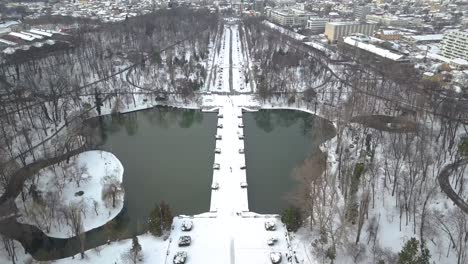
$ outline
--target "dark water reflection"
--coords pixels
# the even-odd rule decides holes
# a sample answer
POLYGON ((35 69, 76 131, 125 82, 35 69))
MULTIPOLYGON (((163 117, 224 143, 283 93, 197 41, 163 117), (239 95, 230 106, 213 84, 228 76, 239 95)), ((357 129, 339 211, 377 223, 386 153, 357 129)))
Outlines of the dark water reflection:
POLYGON ((154 207, 155 203, 163 200, 169 203, 174 214, 195 214, 208 211, 210 199, 210 186, 212 175, 211 167, 214 159, 214 154, 213 150, 215 146, 214 136, 216 131, 216 113, 203 113, 199 111, 160 107, 153 110, 141 111, 113 117, 106 117, 100 130, 103 142, 102 149, 112 152, 122 163, 125 169, 123 185, 125 189, 125 211, 123 217, 128 218, 130 229, 134 230, 145 221, 150 210, 154 207))
MULTIPOLYGON (((156 203, 163 200, 170 204, 173 214, 198 214, 209 210, 210 196, 210 185, 212 178, 212 165, 214 156, 216 125, 216 113, 203 113, 199 111, 164 107, 159 107, 154 109, 90 120, 88 124, 89 131, 100 148, 111 152, 120 160, 124 167, 123 185, 125 189, 125 199, 123 211, 109 225, 86 232, 86 248, 94 248, 106 243, 108 238, 126 238, 145 231, 147 216, 156 203)), ((264 110, 254 113, 244 113, 244 122, 245 144, 249 201, 249 210, 261 213, 280 213, 288 204, 286 196, 294 190, 298 183, 291 177, 293 170, 306 158, 319 151, 318 146, 326 140, 334 136, 334 129, 331 123, 323 119, 301 112, 289 110, 264 110)), ((34 257, 42 259, 55 259, 69 256, 79 251, 78 239, 54 239, 41 237, 32 249, 34 257)))
MULTIPOLYGON (((124 207, 120 214, 109 224, 103 227, 92 230, 86 233, 86 248, 93 248, 106 243, 108 238, 127 238, 135 234, 143 233, 146 229, 147 216, 155 204, 163 200, 169 204, 174 215, 181 214, 196 214, 208 211, 210 202, 210 188, 212 176, 212 164, 214 160, 216 121, 216 113, 203 113, 197 110, 189 110, 165 107, 158 107, 153 109, 119 115, 111 115, 93 119, 88 121, 88 131, 94 135, 94 139, 101 149, 111 152, 120 160, 124 168, 123 186, 125 190, 125 198, 124 207)), ((77 239, 47 239, 37 245, 33 250, 36 258, 47 259, 70 256, 78 251, 77 239)))
POLYGON ((245 144, 249 201, 249 210, 261 213, 279 213, 290 204, 288 197, 292 195, 299 183, 293 177, 294 169, 298 166, 307 158, 320 152, 319 145, 335 135, 334 126, 327 120, 302 112, 291 110, 262 110, 257 112, 244 113, 245 135, 245 144))

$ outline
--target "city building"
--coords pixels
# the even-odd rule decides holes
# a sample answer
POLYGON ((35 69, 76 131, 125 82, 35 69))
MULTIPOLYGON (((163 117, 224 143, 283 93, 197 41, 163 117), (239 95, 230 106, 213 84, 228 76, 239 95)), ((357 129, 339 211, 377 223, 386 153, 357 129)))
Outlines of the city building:
POLYGON ((21 30, 22 28, 22 24, 18 21, 8 21, 4 22, 0 22, 0 36, 3 35, 10 33, 12 31, 21 30))
POLYGON ((442 42, 442 55, 448 58, 453 59, 460 59, 468 61, 468 31, 450 31, 444 35, 442 42))
POLYGON ((289 9, 272 9, 270 12, 270 17, 272 21, 277 23, 283 26, 290 26, 288 27, 297 26, 301 26, 305 27, 307 24, 307 22, 312 14, 302 10, 291 8, 289 9))
POLYGON ((366 20, 366 16, 371 12, 371 7, 368 5, 357 5, 355 6, 354 7, 353 14, 355 19, 360 21, 363 22, 366 20))
POLYGON ((425 35, 406 35, 402 38, 409 43, 416 45, 426 44, 433 43, 437 43, 442 41, 444 36, 443 34, 429 34, 425 35))
POLYGON ((354 35, 343 38, 343 42, 346 46, 355 48, 355 52, 357 50, 364 54, 382 58, 386 60, 398 63, 405 63, 410 62, 405 55, 387 49, 378 45, 378 42, 374 43, 369 37, 359 34, 354 35))
POLYGON ((379 30, 375 35, 375 37, 382 40, 389 41, 400 40, 402 36, 401 32, 397 30, 379 30))
POLYGON ((328 22, 325 27, 325 35, 330 42, 336 42, 344 37, 349 36, 353 34, 358 33, 371 36, 376 29, 377 24, 375 23, 348 22, 328 22))
POLYGON ((253 9, 261 15, 264 15, 265 13, 265 1, 263 0, 254 0, 253 3, 253 9))
POLYGON ((322 33, 324 32, 326 23, 330 22, 330 18, 326 17, 310 17, 308 21, 307 22, 307 28, 314 32, 318 33, 322 33))
POLYGON ((369 21, 375 22, 380 24, 384 26, 399 27, 413 26, 417 26, 421 25, 423 22, 422 18, 410 17, 393 16, 379 15, 367 15, 366 18, 369 21))

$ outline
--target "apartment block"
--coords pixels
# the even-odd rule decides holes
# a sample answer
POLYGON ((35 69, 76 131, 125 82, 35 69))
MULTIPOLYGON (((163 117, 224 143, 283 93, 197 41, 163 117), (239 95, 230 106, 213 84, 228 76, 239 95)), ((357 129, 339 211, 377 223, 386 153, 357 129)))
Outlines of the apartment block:
POLYGON ((445 34, 442 43, 442 55, 448 58, 453 59, 462 59, 468 61, 468 31, 452 31, 445 34))
POLYGON ((326 17, 310 17, 308 21, 307 22, 307 28, 311 30, 312 31, 319 33, 323 33, 324 32, 326 23, 330 22, 330 18, 326 17))
POLYGON ((270 17, 272 21, 277 23, 283 26, 306 26, 308 20, 311 15, 310 13, 301 10, 290 8, 292 9, 274 9, 270 11, 270 17))
POLYGON ((327 38, 330 42, 336 42, 344 37, 349 36, 353 34, 358 33, 370 36, 372 35, 376 29, 376 23, 371 23, 349 22, 328 22, 325 26, 325 34, 327 38))

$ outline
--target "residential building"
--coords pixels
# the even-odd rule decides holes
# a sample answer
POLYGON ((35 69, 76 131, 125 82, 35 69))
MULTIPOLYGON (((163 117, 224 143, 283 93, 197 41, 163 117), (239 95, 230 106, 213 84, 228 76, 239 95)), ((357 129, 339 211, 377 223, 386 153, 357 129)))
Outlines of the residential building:
POLYGON ((264 15, 265 13, 265 1, 263 0, 254 0, 253 3, 253 9, 261 15, 264 15))
POLYGON ((356 48, 366 54, 383 58, 389 61, 400 63, 405 63, 409 61, 405 55, 392 51, 380 46, 373 43, 369 37, 363 35, 357 34, 356 35, 347 37, 344 38, 343 43, 348 46, 356 48))
POLYGON ((281 10, 276 9, 272 9, 270 12, 271 20, 283 26, 292 26, 294 23, 294 13, 290 12, 288 12, 290 11, 285 9, 281 10))
POLYGON ((375 22, 379 23, 384 26, 401 27, 412 26, 410 25, 416 26, 420 26, 423 22, 424 21, 420 18, 412 17, 393 16, 379 15, 367 15, 366 18, 369 21, 375 22))
POLYGON ((3 35, 10 33, 12 31, 20 30, 22 29, 22 25, 21 22, 17 21, 8 21, 4 22, 1 22, 0 25, 0 36, 3 35))
POLYGON ((442 44, 442 55, 448 58, 453 59, 460 59, 468 61, 468 31, 451 31, 446 33, 443 39, 442 44))
POLYGON ((368 23, 354 22, 351 21, 347 22, 328 22, 325 27, 325 34, 327 38, 330 42, 336 42, 344 37, 349 36, 353 34, 358 33, 371 36, 376 29, 376 23, 368 23))
POLYGON ((292 8, 290 9, 272 9, 270 12, 270 17, 272 21, 277 23, 283 26, 303 26, 305 27, 309 18, 312 14, 298 9, 294 9, 292 8))
POLYGON ((375 35, 375 37, 382 40, 389 41, 400 40, 402 36, 401 32, 397 30, 379 30, 375 35))
POLYGON ((355 19, 360 21, 363 22, 366 20, 366 16, 371 12, 371 7, 368 5, 357 5, 354 7, 353 14, 355 19))
POLYGON ((318 33, 322 33, 324 32, 326 23, 330 22, 330 18, 326 17, 310 17, 308 21, 307 22, 307 28, 314 32, 318 33))

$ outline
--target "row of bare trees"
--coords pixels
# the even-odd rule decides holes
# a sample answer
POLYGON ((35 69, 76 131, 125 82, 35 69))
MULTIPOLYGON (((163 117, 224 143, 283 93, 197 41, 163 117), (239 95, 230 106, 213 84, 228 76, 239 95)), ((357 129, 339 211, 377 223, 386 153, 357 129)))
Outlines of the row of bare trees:
MULTIPOLYGON (((279 33, 272 33, 258 20, 245 20, 245 32, 255 63, 259 65, 255 73, 259 96, 267 100, 277 91, 307 91, 317 80, 324 85, 314 89, 312 104, 318 104, 317 111, 328 118, 336 121, 337 135, 323 157, 317 155, 305 161, 296 172, 300 185, 293 201, 305 211, 312 230, 319 237, 313 242, 320 256, 334 260, 337 254, 349 254, 356 264, 372 257, 373 262, 383 261, 390 263, 396 262, 396 253, 381 247, 380 238, 386 223, 397 222, 401 232, 410 233, 426 244, 433 243, 438 251, 431 254, 437 263, 454 252, 458 263, 466 263, 467 242, 466 238, 467 216, 459 209, 448 206, 440 211, 436 209, 439 203, 450 203, 437 185, 437 177, 443 165, 459 158, 458 147, 460 133, 468 133, 466 104, 461 100, 443 96, 438 93, 438 88, 430 88, 415 71, 396 71, 395 65, 384 62, 376 68, 369 59, 363 62, 356 56, 348 56, 356 62, 338 64, 315 52, 306 53, 299 43, 295 43, 279 33), (369 122, 357 124, 356 117, 366 117, 369 122), (450 219, 442 218, 440 214, 451 215, 450 219), (366 244, 371 246, 369 251, 366 244)), ((454 176, 454 183, 460 195, 465 193, 465 168, 461 168, 454 176)), ((307 102, 307 93, 299 95, 307 102)))

